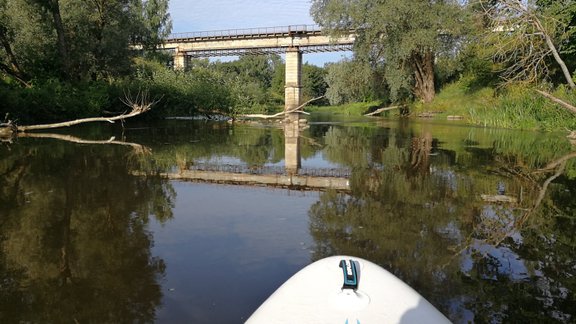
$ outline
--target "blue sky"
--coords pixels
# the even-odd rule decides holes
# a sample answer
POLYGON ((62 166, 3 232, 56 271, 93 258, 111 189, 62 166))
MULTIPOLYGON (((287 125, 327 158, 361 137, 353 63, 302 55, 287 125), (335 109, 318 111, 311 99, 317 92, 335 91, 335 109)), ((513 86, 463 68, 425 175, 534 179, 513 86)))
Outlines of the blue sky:
MULTIPOLYGON (((173 33, 234 29, 240 29, 256 27, 269 27, 294 25, 315 24, 310 14, 310 0, 201 0, 169 0, 169 10, 173 24, 173 33)), ((321 66, 326 62, 337 61, 345 55, 350 57, 350 53, 342 52, 335 53, 309 54, 304 55, 304 61, 321 66)))

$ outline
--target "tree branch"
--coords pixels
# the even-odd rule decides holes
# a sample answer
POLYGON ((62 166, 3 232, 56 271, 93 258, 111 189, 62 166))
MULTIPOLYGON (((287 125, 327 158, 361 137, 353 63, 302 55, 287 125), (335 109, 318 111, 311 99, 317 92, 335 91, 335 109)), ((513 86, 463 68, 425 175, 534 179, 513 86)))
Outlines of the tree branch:
POLYGON ((248 118, 258 118, 267 119, 278 118, 285 115, 292 113, 298 113, 305 114, 309 115, 309 113, 299 110, 314 101, 316 101, 325 97, 323 94, 323 96, 317 97, 312 99, 297 107, 290 110, 281 112, 273 115, 255 114, 250 114, 242 115, 239 117, 248 118))
POLYGON ((17 132, 23 132, 31 130, 49 129, 67 127, 80 124, 92 122, 106 122, 113 123, 118 120, 122 120, 140 115, 146 112, 152 108, 152 106, 159 102, 160 99, 150 102, 149 102, 147 93, 139 91, 136 97, 136 99, 132 100, 129 95, 125 94, 125 98, 121 101, 131 108, 131 111, 114 117, 96 117, 80 119, 59 123, 23 126, 17 126, 17 132))
POLYGON ((568 110, 574 114, 576 114, 576 107, 546 92, 537 89, 536 92, 537 92, 543 96, 558 104, 564 108, 568 110))

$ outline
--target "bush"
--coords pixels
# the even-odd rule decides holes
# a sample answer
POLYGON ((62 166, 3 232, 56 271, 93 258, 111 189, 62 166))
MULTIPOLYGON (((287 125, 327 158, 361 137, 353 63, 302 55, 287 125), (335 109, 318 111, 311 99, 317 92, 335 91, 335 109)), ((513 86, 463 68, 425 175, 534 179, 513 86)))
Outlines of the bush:
POLYGON ((34 82, 31 88, 22 88, 4 84, 0 85, 0 113, 3 117, 8 113, 11 119, 16 121, 20 124, 47 123, 100 115, 103 110, 110 108, 113 103, 110 94, 110 86, 104 83, 85 83, 73 85, 53 78, 42 82, 34 82))

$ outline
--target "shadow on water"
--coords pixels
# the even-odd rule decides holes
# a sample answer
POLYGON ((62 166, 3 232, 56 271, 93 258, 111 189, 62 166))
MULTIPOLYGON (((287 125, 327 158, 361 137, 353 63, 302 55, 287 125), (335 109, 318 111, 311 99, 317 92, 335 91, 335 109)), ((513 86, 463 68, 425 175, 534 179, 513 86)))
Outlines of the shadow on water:
MULTIPOLYGON (((79 135, 38 135, 0 144, 0 322, 143 322, 200 319, 222 322, 244 320, 277 286, 304 264, 335 254, 356 255, 381 265, 413 287, 454 322, 571 322, 576 311, 574 253, 576 170, 574 147, 553 134, 544 136, 527 133, 385 121, 357 124, 320 123, 303 129, 175 121, 129 129, 121 140, 85 140, 79 135), (347 188, 308 185, 320 177, 330 185, 344 178, 347 188), (190 277, 203 277, 207 283, 190 286, 190 277), (303 189, 318 191, 304 198, 293 194, 303 189), (201 256, 204 263, 200 268, 192 261, 201 256), (175 292, 169 289, 176 282, 181 284, 175 292), (195 314, 186 313, 187 306, 195 310, 195 314)), ((95 131, 102 138, 112 137, 105 131, 95 131)))

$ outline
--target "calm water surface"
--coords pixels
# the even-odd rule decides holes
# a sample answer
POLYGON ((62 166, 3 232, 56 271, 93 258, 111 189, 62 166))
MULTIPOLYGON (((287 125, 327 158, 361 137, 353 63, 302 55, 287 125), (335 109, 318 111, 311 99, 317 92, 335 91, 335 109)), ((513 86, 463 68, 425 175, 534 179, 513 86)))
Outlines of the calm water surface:
POLYGON ((240 125, 176 120, 144 125, 129 124, 123 132, 105 125, 71 129, 55 134, 40 134, 0 143, 0 323, 115 323, 138 322, 179 323, 241 323, 283 282, 305 265, 324 257, 337 254, 357 255, 382 265, 412 286, 455 322, 574 322, 576 314, 576 212, 576 150, 562 135, 471 128, 455 125, 376 120, 327 122, 313 119, 308 128, 297 130, 267 125, 240 125), (270 185, 290 178, 308 180, 309 186, 270 185))

